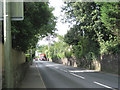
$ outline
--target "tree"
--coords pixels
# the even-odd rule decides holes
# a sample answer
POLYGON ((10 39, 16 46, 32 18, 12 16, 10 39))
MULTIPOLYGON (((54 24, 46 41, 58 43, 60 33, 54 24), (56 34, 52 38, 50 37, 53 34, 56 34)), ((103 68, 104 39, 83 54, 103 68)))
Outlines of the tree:
MULTIPOLYGON (((108 8, 104 9, 103 6, 104 8, 104 3, 100 3, 100 4, 93 2, 68 2, 65 8, 62 9, 66 12, 66 21, 71 22, 76 22, 73 26, 67 33, 65 36, 65 42, 69 44, 69 45, 73 45, 74 51, 76 54, 76 56, 80 56, 79 59, 81 56, 85 57, 87 53, 91 52, 95 54, 96 55, 98 55, 101 51, 105 50, 109 53, 111 51, 113 51, 114 52, 112 48, 116 48, 120 45, 118 45, 116 40, 116 36, 113 32, 113 30, 109 30, 108 25, 107 27, 101 18, 102 14, 103 14, 107 13, 107 9, 109 9, 108 12, 112 9, 108 8), (104 45, 106 45, 106 48, 104 48, 104 45), (102 11, 103 8, 104 10, 102 11), (86 46, 87 44, 87 48, 86 46), (78 50, 78 54, 77 52, 78 50)), ((119 9, 117 8, 113 9, 115 10, 114 14, 112 13, 110 14, 114 16, 115 13, 118 13, 119 9)), ((105 18, 108 18, 110 18, 104 15, 106 17, 103 17, 107 20, 110 20, 105 18)), ((118 18, 115 20, 119 22, 119 18, 118 18)), ((117 1, 117 6, 115 7, 118 7, 118 3, 117 1)), ((107 5, 105 7, 109 7, 107 5)), ((105 53, 106 52, 102 52, 103 53, 105 53)), ((106 3, 108 4, 110 3, 106 3)), ((110 26, 112 26, 111 24, 110 26)), ((114 23, 114 20, 113 21, 114 23)))
POLYGON ((68 44, 64 42, 64 37, 60 35, 55 36, 58 37, 58 41, 56 41, 50 45, 49 49, 48 46, 49 45, 41 46, 39 47, 38 50, 43 53, 45 53, 46 49, 47 51, 48 57, 52 59, 54 60, 52 61, 57 61, 57 60, 65 57, 65 52, 68 51, 69 47, 69 45, 68 44))
POLYGON ((98 18, 99 12, 99 8, 95 8, 98 7, 96 3, 92 2, 86 2, 82 3, 80 2, 76 2, 74 3, 68 3, 66 12, 67 14, 67 18, 68 16, 67 20, 71 20, 76 21, 76 25, 75 23, 71 29, 70 27, 70 29, 65 36, 65 42, 71 45, 73 45, 74 55, 79 58, 84 57, 85 57, 87 53, 92 52, 96 54, 100 53, 99 52, 99 45, 97 33, 96 31, 98 31, 98 26, 96 27, 95 28, 96 24, 95 26, 95 21, 99 20, 99 16, 98 18))
POLYGON ((108 3, 99 3, 101 6, 101 19, 105 26, 110 30, 116 35, 120 34, 117 32, 120 32, 120 2, 110 2, 108 3))
POLYGON ((107 2, 102 3, 96 3, 102 7, 100 7, 101 13, 101 17, 100 15, 101 21, 107 29, 108 30, 106 31, 111 33, 107 33, 108 37, 109 37, 109 41, 107 40, 108 41, 104 41, 100 42, 101 46, 102 49, 103 47, 102 53, 104 49, 105 50, 106 50, 107 53, 119 53, 120 51, 119 52, 120 45, 119 40, 120 42, 120 34, 119 36, 120 32, 120 13, 119 15, 120 11, 120 2, 107 2))
POLYGON ((25 51, 31 48, 35 48, 39 38, 42 38, 48 35, 48 33, 49 33, 53 34, 56 29, 55 28, 56 23, 55 19, 56 19, 52 13, 53 9, 54 8, 49 8, 49 7, 48 3, 42 2, 38 3, 34 2, 30 2, 29 4, 28 2, 23 4, 25 5, 24 12, 24 20, 22 21, 16 22, 12 22, 12 42, 13 48, 21 50, 25 52, 27 52, 25 51))

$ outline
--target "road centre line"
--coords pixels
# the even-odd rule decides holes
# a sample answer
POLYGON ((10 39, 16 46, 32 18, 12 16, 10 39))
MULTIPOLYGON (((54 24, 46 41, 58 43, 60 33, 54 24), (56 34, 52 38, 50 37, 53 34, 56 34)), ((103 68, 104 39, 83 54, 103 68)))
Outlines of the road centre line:
POLYGON ((118 90, 111 87, 101 83, 94 81, 93 83, 97 84, 98 85, 102 86, 106 88, 109 88, 113 90, 118 90))
POLYGON ((85 77, 77 75, 78 74, 70 73, 71 74, 82 79, 85 79, 85 77))

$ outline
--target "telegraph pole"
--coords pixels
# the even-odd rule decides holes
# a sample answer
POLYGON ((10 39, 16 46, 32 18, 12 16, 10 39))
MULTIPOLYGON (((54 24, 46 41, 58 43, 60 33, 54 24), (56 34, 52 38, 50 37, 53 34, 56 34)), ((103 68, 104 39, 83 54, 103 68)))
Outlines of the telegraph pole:
POLYGON ((5 0, 3 2, 3 6, 4 20, 4 66, 5 70, 4 68, 5 72, 5 88, 13 88, 14 86, 13 71, 13 66, 12 63, 13 65, 12 56, 12 52, 10 51, 12 51, 11 36, 11 23, 10 8, 10 2, 8 2, 5 0))

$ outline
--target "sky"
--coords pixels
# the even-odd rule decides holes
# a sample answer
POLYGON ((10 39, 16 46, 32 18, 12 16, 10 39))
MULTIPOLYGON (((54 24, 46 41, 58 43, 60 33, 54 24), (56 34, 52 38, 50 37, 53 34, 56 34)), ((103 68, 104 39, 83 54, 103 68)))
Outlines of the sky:
MULTIPOLYGON (((55 10, 53 12, 54 16, 58 17, 56 25, 56 27, 58 31, 56 31, 57 34, 62 35, 64 36, 67 32, 68 29, 69 31, 69 24, 67 23, 62 23, 61 20, 63 16, 60 16, 64 14, 62 12, 61 14, 62 7, 64 4, 62 0, 49 0, 50 2, 50 8, 51 6, 55 8, 55 10)), ((37 43, 40 45, 46 45, 49 43, 44 39, 42 40, 41 40, 37 43)), ((56 39, 57 41, 57 38, 56 39)))
POLYGON ((62 0, 49 0, 50 2, 50 6, 52 6, 56 9, 53 11, 53 14, 57 17, 58 17, 56 28, 58 29, 58 32, 56 32, 60 35, 62 35, 66 34, 68 29, 70 29, 68 27, 68 23, 63 23, 62 24, 61 19, 64 17, 60 16, 64 13, 61 13, 62 8, 62 4, 63 6, 64 4, 62 0))

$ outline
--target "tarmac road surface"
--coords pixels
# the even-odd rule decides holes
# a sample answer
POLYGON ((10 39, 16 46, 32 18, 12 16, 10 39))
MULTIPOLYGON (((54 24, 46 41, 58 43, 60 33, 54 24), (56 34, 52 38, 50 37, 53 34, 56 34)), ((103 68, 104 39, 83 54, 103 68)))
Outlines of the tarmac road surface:
POLYGON ((58 64, 46 61, 38 61, 36 62, 35 62, 39 72, 42 77, 44 83, 47 89, 48 88, 105 88, 103 89, 107 88, 111 90, 118 90, 118 78, 120 78, 119 76, 111 74, 100 72, 99 72, 92 70, 84 70, 79 68, 75 68, 70 66, 66 66, 61 64, 58 64))

